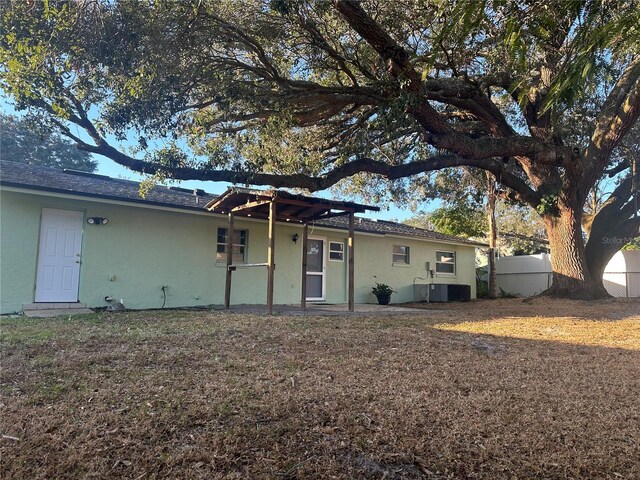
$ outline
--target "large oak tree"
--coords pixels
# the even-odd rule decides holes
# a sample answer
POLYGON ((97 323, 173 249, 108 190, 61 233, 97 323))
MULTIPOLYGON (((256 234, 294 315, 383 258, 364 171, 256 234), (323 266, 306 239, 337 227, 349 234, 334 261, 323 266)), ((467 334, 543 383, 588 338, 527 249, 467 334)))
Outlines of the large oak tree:
POLYGON ((505 195, 536 208, 544 221, 552 251, 554 279, 550 293, 586 297, 604 296, 599 261, 611 255, 606 236, 637 236, 640 223, 632 193, 639 173, 619 151, 640 113, 640 13, 632 1, 560 0, 553 1, 461 0, 454 2, 316 0, 171 1, 99 0, 24 2, 2 0, 1 85, 17 104, 75 141, 79 147, 137 171, 180 179, 210 180, 322 190, 346 179, 356 185, 368 185, 382 177, 395 189, 411 187, 410 181, 442 168, 464 166, 481 168, 493 174, 505 195), (610 200, 590 222, 590 237, 585 249, 581 225, 583 208, 591 187, 608 174, 619 180, 610 200), (124 149, 121 141, 135 133, 137 147, 124 149))

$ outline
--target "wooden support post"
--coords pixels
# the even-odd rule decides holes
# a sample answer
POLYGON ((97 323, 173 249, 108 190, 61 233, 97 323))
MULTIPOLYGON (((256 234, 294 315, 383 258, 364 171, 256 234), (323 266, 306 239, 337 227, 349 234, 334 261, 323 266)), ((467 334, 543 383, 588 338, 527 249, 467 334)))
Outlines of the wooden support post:
POLYGON ((306 283, 307 277, 307 260, 308 238, 308 224, 305 222, 303 226, 302 247, 302 263, 301 286, 301 307, 306 310, 306 305, 307 287, 306 283))
POLYGON ((226 272, 225 293, 224 304, 226 310, 230 308, 232 273, 230 266, 232 265, 233 255, 233 241, 234 219, 234 214, 230 212, 228 215, 229 219, 227 230, 226 247, 226 272))
POLYGON ((354 269, 354 213, 350 211, 349 216, 349 224, 348 257, 348 301, 349 311, 353 312, 355 308, 354 303, 354 288, 355 286, 354 269))
POLYGON ((273 314, 274 277, 275 264, 274 259, 275 237, 276 202, 272 200, 269 206, 269 215, 268 238, 269 242, 268 245, 268 251, 267 268, 268 272, 267 287, 267 300, 268 314, 273 314))

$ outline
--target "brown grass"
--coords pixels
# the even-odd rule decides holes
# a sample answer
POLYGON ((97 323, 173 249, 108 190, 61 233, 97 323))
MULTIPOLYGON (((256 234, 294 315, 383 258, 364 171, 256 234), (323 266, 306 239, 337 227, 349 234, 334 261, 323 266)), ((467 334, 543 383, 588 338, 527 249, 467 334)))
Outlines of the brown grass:
POLYGON ((2 360, 0 430, 1 478, 435 478, 613 478, 640 479, 640 301, 579 302, 519 299, 428 306, 422 315, 399 317, 273 317, 203 312, 155 312, 93 315, 68 319, 1 319, 2 360))

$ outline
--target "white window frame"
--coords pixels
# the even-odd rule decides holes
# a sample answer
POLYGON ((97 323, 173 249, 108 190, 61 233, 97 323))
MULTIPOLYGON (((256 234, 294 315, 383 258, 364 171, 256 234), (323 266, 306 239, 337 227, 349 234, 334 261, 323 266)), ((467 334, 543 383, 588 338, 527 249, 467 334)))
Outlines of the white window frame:
POLYGON ((410 260, 411 256, 410 251, 410 246, 406 245, 394 244, 392 247, 392 264, 395 266, 410 266, 410 260), (404 254, 394 252, 396 247, 407 249, 404 254), (395 256, 403 256, 406 260, 397 260, 395 256))
POLYGON ((437 250, 435 253, 436 255, 436 275, 442 275, 455 276, 457 271, 457 259, 456 252, 454 251, 437 250), (451 265, 450 263, 442 261, 438 261, 438 254, 445 254, 453 257, 453 272, 442 272, 437 269, 441 265, 451 265))
MULTIPOLYGON (((217 227, 216 260, 218 264, 226 263, 227 257, 226 249, 227 243, 226 245, 228 231, 228 227, 217 227), (224 237, 224 242, 218 241, 222 234, 224 237), (221 230, 225 232, 223 235, 221 230)), ((232 264, 243 264, 248 262, 248 229, 234 229, 234 236, 238 234, 239 243, 232 243, 232 251, 237 247, 242 248, 242 261, 238 262, 232 259, 232 264), (244 245, 241 241, 243 237, 242 232, 244 232, 244 245)))
POLYGON ((345 243, 340 241, 329 241, 329 248, 328 257, 329 261, 334 262, 344 262, 345 252, 345 243), (332 258, 332 254, 336 254, 340 254, 340 258, 332 258), (337 250, 332 247, 335 245, 339 245, 342 247, 337 250))

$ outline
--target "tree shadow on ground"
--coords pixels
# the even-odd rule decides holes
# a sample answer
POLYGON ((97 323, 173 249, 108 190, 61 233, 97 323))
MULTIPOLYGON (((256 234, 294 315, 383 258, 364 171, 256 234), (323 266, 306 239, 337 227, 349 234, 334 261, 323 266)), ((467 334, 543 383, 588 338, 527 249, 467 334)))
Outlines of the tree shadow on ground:
POLYGON ((538 297, 516 298, 501 298, 493 300, 479 299, 466 302, 434 303, 409 303, 402 306, 425 310, 430 313, 439 312, 446 314, 462 314, 466 316, 481 319, 512 317, 537 317, 541 316, 560 317, 569 317, 593 319, 617 320, 631 317, 640 318, 640 298, 615 298, 591 301, 561 299, 539 296, 538 297))
MULTIPOLYGON (((640 454, 637 400, 640 396, 640 352, 629 348, 611 348, 603 339, 599 345, 575 344, 578 338, 531 339, 442 328, 443 324, 467 328, 465 323, 433 322, 432 316, 389 317, 272 317, 202 312, 138 313, 105 316, 94 322, 42 320, 51 335, 26 341, 15 331, 3 350, 1 433, 21 440, 0 440, 2 478, 394 478, 552 478, 640 478, 640 454)), ((597 324, 634 326, 632 319, 597 324)), ((519 318, 519 325, 528 326, 535 318, 519 318)))

